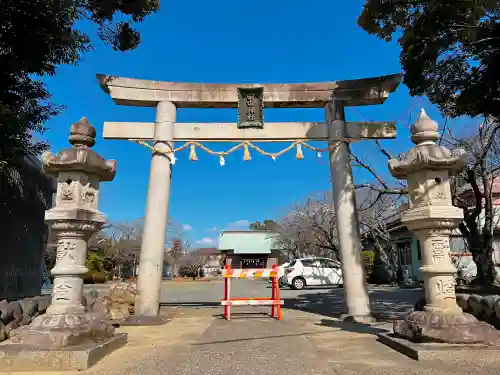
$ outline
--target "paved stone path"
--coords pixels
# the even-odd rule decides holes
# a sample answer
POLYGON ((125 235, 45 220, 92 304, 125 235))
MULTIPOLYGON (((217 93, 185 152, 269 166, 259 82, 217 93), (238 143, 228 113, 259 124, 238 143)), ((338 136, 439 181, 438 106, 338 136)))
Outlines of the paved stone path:
MULTIPOLYGON (((370 326, 342 323, 335 319, 295 310, 284 310, 284 321, 277 321, 258 314, 248 315, 234 315, 234 319, 228 322, 219 318, 221 308, 180 308, 172 321, 162 326, 150 327, 123 327, 118 329, 129 333, 129 343, 123 348, 113 353, 84 373, 91 375, 220 375, 224 374, 253 375, 322 375, 330 374, 351 375, 499 375, 498 362, 484 363, 426 363, 413 361, 376 341, 375 333, 389 327, 386 322, 370 326)), ((77 375, 70 371, 56 374, 77 375)), ((57 372, 44 372, 43 375, 55 375, 57 372)), ((257 307, 250 312, 260 312, 257 307)))
MULTIPOLYGON (((167 325, 150 327, 122 327, 118 330, 129 333, 129 342, 125 347, 111 354, 84 373, 91 375, 224 375, 232 374, 245 375, 322 375, 326 374, 357 375, 500 375, 498 358, 484 363, 472 363, 418 362, 410 359, 377 342, 375 333, 391 329, 391 323, 383 322, 368 326, 338 322, 336 318, 343 308, 343 289, 325 289, 297 291, 284 291, 285 307, 282 321, 277 321, 259 314, 263 308, 234 308, 233 320, 228 322, 220 318, 223 309, 215 301, 220 301, 221 285, 206 285, 174 286, 168 285, 169 291, 163 297, 169 301, 163 309, 164 314, 176 311, 175 317, 167 325), (171 307, 179 302, 190 302, 205 301, 205 307, 171 307), (237 314, 250 311, 254 314, 237 314)), ((406 312, 420 295, 422 291, 388 288, 371 288, 370 292, 374 311, 383 318, 389 320, 406 312)), ((269 292, 267 283, 249 282, 237 284, 235 291, 242 295, 264 295, 269 292)), ((65 372, 56 374, 76 375, 76 373, 65 372)), ((42 375, 56 375, 45 371, 42 375)))
POLYGON ((165 361, 161 370, 163 373, 190 374, 217 374, 288 375, 292 374, 303 375, 320 375, 332 373, 328 363, 319 360, 313 344, 304 336, 296 332, 289 324, 262 317, 243 319, 236 319, 228 323, 221 319, 214 320, 210 326, 195 342, 172 355, 170 360, 165 361))

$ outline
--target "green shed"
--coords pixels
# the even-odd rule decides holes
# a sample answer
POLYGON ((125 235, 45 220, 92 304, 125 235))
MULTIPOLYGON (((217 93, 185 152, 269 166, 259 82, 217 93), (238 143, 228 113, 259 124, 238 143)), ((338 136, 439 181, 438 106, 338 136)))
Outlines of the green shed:
POLYGON ((228 264, 233 268, 271 268, 273 264, 280 264, 282 260, 281 251, 274 244, 274 238, 277 234, 271 231, 249 230, 227 230, 221 232, 219 243, 219 251, 226 256, 226 264, 228 264))

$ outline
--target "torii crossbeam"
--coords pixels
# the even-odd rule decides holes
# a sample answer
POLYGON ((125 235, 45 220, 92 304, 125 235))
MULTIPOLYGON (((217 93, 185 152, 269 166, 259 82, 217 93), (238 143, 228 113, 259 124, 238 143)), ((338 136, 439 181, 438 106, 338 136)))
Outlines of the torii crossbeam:
MULTIPOLYGON (((273 142, 293 140, 330 141, 355 141, 363 139, 383 139, 396 137, 396 124, 392 122, 346 122, 345 127, 346 133, 342 136, 340 130, 335 132, 340 136, 329 135, 328 124, 319 122, 292 122, 288 123, 265 123, 264 129, 254 129, 250 128, 238 129, 236 123, 174 123, 173 141, 226 142, 248 141, 267 142, 273 142)), ((154 140, 155 123, 127 122, 105 122, 103 136, 107 139, 154 140)))

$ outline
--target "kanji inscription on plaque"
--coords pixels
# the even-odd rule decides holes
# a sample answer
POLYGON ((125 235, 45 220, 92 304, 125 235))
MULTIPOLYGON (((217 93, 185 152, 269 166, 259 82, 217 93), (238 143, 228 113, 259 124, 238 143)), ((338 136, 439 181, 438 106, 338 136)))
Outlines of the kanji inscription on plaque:
POLYGON ((253 88, 238 88, 238 119, 237 128, 257 128, 262 129, 264 125, 263 113, 264 109, 263 87, 257 87, 253 88))

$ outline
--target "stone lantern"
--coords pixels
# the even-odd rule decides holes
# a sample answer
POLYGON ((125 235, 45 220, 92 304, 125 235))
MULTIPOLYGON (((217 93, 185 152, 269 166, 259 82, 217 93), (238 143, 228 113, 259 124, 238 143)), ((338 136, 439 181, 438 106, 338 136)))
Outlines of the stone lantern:
POLYGON ((450 256, 450 242, 449 237, 452 231, 456 229, 463 219, 463 211, 452 205, 450 182, 450 175, 463 170, 466 165, 466 153, 462 150, 452 151, 435 143, 439 136, 437 123, 429 118, 422 108, 419 118, 411 128, 411 140, 416 146, 399 158, 389 160, 389 168, 392 175, 397 178, 408 181, 409 207, 402 215, 402 221, 417 237, 421 245, 421 255, 422 265, 420 269, 424 279, 426 304, 423 310, 410 313, 405 319, 394 322, 394 332, 396 336, 419 342, 423 341, 467 344, 480 343, 495 345, 500 339, 499 335, 493 327, 477 320, 474 316, 463 312, 456 302, 454 275, 457 269, 453 266, 450 256))
POLYGON ((45 219, 56 239, 57 249, 55 267, 50 271, 54 278, 51 304, 46 313, 34 319, 30 325, 13 331, 10 341, 15 344, 24 344, 35 348, 51 349, 70 348, 74 346, 111 340, 115 337, 113 326, 92 313, 87 313, 82 303, 83 285, 83 277, 88 271, 86 264, 87 247, 90 236, 101 229, 106 220, 105 216, 98 210, 99 186, 101 181, 113 181, 116 171, 116 161, 104 159, 90 148, 95 145, 96 129, 83 117, 81 120, 71 126, 69 141, 72 147, 61 151, 57 154, 47 153, 43 154, 43 167, 45 172, 57 177, 57 190, 55 206, 46 212, 45 219))

